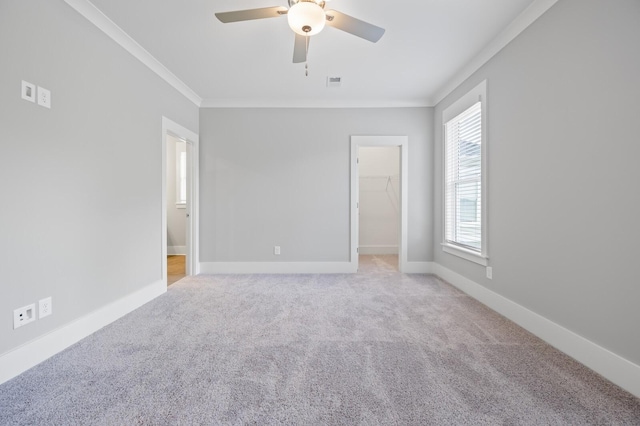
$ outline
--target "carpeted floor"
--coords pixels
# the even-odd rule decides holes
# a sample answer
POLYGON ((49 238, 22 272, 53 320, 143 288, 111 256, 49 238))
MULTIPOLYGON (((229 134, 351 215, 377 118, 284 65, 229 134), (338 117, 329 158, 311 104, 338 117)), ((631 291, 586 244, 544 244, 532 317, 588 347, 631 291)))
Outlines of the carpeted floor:
POLYGON ((384 272, 385 261, 373 259, 363 266, 379 263, 380 269, 352 275, 239 275, 188 277, 171 286, 167 293, 20 376, 0 386, 0 425, 151 424, 286 424, 307 425, 342 424, 429 425, 640 425, 640 401, 434 276, 384 272))

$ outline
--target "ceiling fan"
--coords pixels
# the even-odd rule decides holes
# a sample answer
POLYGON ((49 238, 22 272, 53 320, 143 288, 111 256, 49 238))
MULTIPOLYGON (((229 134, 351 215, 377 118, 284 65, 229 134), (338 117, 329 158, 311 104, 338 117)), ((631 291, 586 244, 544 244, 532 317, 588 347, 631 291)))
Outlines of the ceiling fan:
POLYGON ((306 62, 310 36, 317 34, 324 28, 325 24, 375 43, 381 38, 385 31, 384 29, 334 10, 325 10, 325 0, 288 0, 289 8, 281 6, 215 13, 217 18, 224 23, 279 17, 287 15, 289 25, 295 33, 293 63, 306 62))

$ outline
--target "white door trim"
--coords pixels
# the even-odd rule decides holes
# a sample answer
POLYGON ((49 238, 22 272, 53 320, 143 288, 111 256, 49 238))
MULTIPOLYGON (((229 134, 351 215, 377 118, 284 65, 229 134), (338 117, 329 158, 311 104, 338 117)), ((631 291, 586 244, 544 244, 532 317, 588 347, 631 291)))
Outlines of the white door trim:
POLYGON ((170 135, 186 141, 191 147, 191 156, 187 155, 188 164, 187 168, 192 178, 187 199, 185 214, 189 214, 187 229, 187 262, 186 269, 187 275, 197 275, 199 271, 199 201, 198 197, 199 191, 199 135, 163 116, 162 121, 162 192, 161 251, 162 279, 166 286, 167 280, 167 171, 166 165, 167 136, 170 135))
POLYGON ((399 258, 399 271, 404 273, 407 269, 407 242, 408 236, 407 232, 408 212, 407 204, 408 198, 408 136, 357 136, 353 135, 351 139, 351 213, 350 224, 351 232, 350 261, 353 272, 357 271, 358 265, 359 214, 358 213, 359 192, 358 153, 359 146, 368 147, 373 147, 396 146, 400 148, 400 222, 398 256, 399 258))

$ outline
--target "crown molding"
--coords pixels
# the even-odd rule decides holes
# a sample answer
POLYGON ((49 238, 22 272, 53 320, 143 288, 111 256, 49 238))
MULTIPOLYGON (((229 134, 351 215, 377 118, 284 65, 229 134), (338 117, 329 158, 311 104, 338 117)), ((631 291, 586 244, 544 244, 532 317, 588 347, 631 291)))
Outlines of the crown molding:
POLYGON ((444 85, 439 89, 429 103, 431 106, 435 106, 494 56, 555 4, 559 0, 536 0, 511 22, 508 27, 504 30, 483 49, 468 63, 460 70, 444 85))
POLYGON ((536 0, 526 9, 503 31, 466 65, 460 70, 429 99, 414 99, 332 100, 302 99, 294 100, 254 99, 217 99, 211 98, 203 99, 139 44, 88 0, 63 0, 70 6, 159 76, 197 106, 204 108, 391 108, 414 107, 434 107, 456 88, 486 63, 530 25, 555 4, 559 0, 536 0))
POLYGON ((66 3, 107 35, 137 59, 145 65, 179 92, 199 107, 203 99, 197 94, 153 56, 88 0, 65 0, 66 3))
POLYGON ((201 108, 398 108, 429 107, 433 106, 425 99, 414 99, 410 100, 400 99, 377 99, 369 100, 347 99, 329 99, 323 100, 311 99, 218 99, 208 98, 210 99, 203 99, 200 105, 201 108))

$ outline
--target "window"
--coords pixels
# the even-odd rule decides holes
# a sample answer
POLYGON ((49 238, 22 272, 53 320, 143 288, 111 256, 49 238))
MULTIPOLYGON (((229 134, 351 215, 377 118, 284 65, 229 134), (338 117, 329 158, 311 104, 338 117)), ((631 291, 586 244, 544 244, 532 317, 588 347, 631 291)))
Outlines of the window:
POLYGON ((486 149, 484 104, 486 95, 486 82, 481 84, 444 111, 443 115, 444 129, 444 233, 443 250, 483 265, 487 265, 486 244, 486 191, 484 166, 486 149))
POLYGON ((186 208, 187 188, 186 156, 186 143, 180 141, 176 143, 176 207, 181 208, 186 208))

